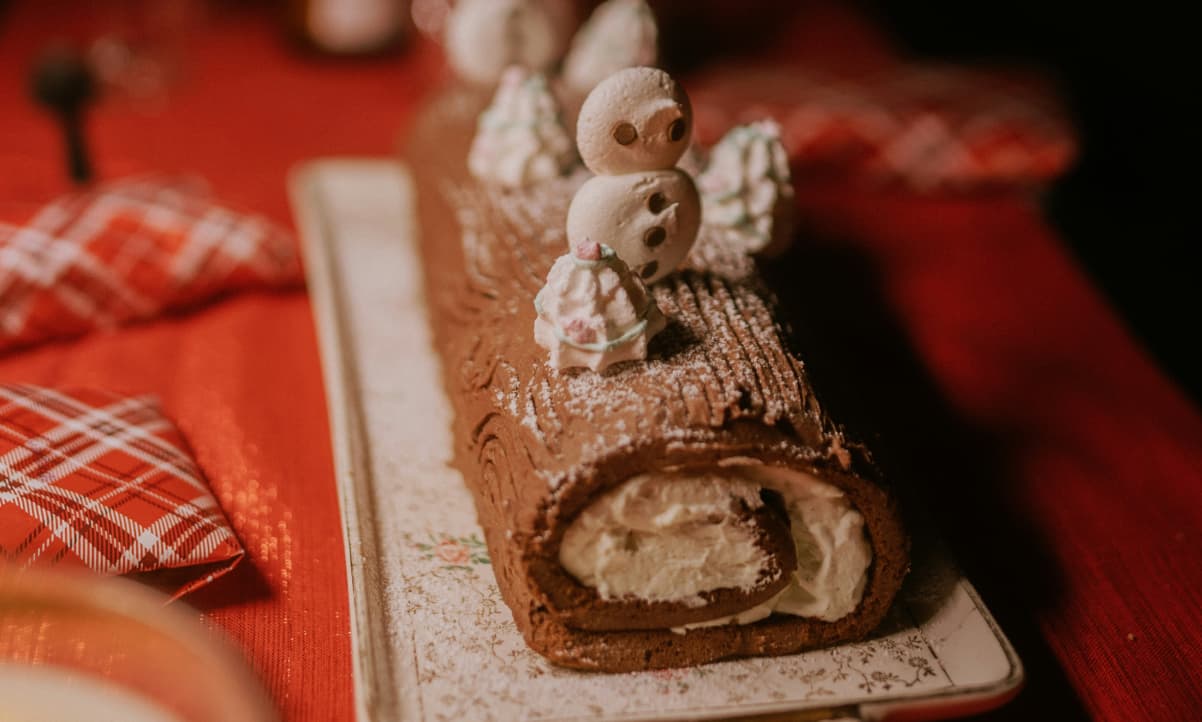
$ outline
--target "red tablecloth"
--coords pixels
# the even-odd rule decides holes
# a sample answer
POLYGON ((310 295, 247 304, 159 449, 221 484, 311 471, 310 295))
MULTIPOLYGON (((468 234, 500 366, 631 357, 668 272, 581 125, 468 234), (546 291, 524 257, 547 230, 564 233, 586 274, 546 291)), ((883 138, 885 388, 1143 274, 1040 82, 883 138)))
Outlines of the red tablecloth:
MULTIPOLYGON (((1190 718, 1202 702, 1202 553, 1202 418, 1138 347, 1075 266, 1031 202, 1016 195, 942 201, 827 188, 800 189, 815 245, 801 257, 825 273, 791 300, 822 312, 802 333, 838 349, 865 381, 849 399, 877 423, 894 465, 925 482, 936 512, 1028 665, 1028 689, 996 719, 1091 715, 1111 720, 1190 718)), ((289 719, 349 719, 352 709, 345 567, 318 356, 308 301, 302 293, 243 295, 179 317, 0 357, 0 380, 157 393, 184 431, 249 553, 246 563, 189 600, 243 646, 289 719)), ((290 52, 264 11, 223 5, 183 47, 183 76, 161 107, 113 101, 97 109, 91 129, 98 169, 106 177, 146 170, 201 173, 223 199, 290 223, 283 181, 289 165, 315 155, 388 153, 420 94, 438 82, 440 59, 427 45, 404 57, 366 62, 315 62, 290 52)), ((65 189, 55 128, 25 99, 23 75, 30 57, 60 28, 87 23, 63 11, 69 3, 27 1, 0 15, 0 215, 11 220, 65 189)), ((859 48, 861 57, 886 55, 875 35, 864 33, 808 47, 859 48)), ((821 38, 821 15, 808 24, 807 36, 821 38)))

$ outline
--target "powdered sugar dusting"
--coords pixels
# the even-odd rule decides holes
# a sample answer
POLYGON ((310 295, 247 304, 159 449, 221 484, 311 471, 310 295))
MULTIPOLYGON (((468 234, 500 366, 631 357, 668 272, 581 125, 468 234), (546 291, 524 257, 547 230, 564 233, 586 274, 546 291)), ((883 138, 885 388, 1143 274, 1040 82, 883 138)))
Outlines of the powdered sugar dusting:
MULTIPOLYGON (((794 455, 832 459, 845 467, 847 444, 813 397, 801 361, 789 351, 769 293, 761 284, 754 260, 723 237, 721 229, 704 229, 682 268, 649 288, 658 306, 668 318, 668 326, 651 340, 646 360, 617 363, 600 374, 585 370, 555 370, 533 340, 534 300, 555 260, 570 251, 565 233, 567 210, 575 191, 589 175, 583 171, 516 192, 478 183, 459 167, 444 165, 439 177, 442 198, 458 223, 463 272, 452 262, 431 264, 431 272, 444 275, 430 284, 447 290, 434 298, 436 309, 468 332, 438 336, 444 360, 464 382, 455 393, 466 394, 462 408, 475 408, 484 400, 497 416, 490 424, 511 424, 531 458, 532 471, 554 485, 589 479, 606 461, 653 445, 703 445, 729 432, 732 422, 744 420, 775 429, 763 443, 791 442, 794 455)), ((485 449, 476 446, 468 453, 479 458, 485 449)))

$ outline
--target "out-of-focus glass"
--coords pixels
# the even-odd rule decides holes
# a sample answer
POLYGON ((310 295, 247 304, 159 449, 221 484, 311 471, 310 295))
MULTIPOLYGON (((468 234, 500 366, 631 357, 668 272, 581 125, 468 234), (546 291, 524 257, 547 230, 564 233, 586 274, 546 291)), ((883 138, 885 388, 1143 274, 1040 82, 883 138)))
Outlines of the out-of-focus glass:
POLYGON ((285 16, 290 32, 305 45, 322 52, 338 55, 377 55, 400 47, 409 31, 409 0, 288 0, 284 5, 286 11, 285 16))
POLYGON ((0 567, 0 720, 7 722, 102 722, 110 720, 126 722, 268 722, 278 719, 254 673, 232 646, 200 622, 198 615, 179 603, 165 606, 166 598, 129 580, 102 578, 83 573, 32 571, 0 567))
POLYGON ((203 0, 96 0, 90 5, 93 25, 93 36, 88 47, 89 62, 108 96, 140 104, 160 104, 184 75, 190 41, 204 23, 207 9, 203 0))

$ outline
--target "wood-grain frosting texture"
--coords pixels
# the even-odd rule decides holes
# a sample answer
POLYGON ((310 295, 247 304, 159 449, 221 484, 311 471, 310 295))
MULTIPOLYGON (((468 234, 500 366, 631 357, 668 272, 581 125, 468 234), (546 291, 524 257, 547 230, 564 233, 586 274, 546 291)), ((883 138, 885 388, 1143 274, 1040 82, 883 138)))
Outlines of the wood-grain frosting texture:
MULTIPOLYGON (((502 593, 529 645, 556 663, 584 669, 623 671, 691 665, 737 656, 786 654, 864 636, 881 621, 906 572, 908 543, 892 496, 876 481, 869 455, 825 415, 750 260, 721 251, 720 239, 702 235, 684 270, 653 286, 654 298, 671 322, 652 342, 648 361, 619 365, 603 376, 586 370, 558 372, 546 365, 547 352, 533 342, 534 299, 555 259, 567 251, 564 226, 568 203, 584 175, 517 192, 484 187, 469 176, 465 160, 479 110, 488 98, 450 89, 431 102, 419 118, 404 148, 418 187, 421 246, 431 321, 447 392, 454 406, 455 461, 472 491, 502 593), (666 628, 727 614, 771 595, 781 584, 769 578, 757 591, 726 590, 709 596, 707 606, 691 611, 681 604, 604 600, 569 576, 558 563, 558 546, 569 523, 593 498, 638 473, 675 468, 713 469, 730 457, 747 457, 809 473, 842 489, 864 518, 874 557, 862 600, 855 612, 833 623, 779 614, 751 625, 699 628, 681 636, 666 628)), ((780 534, 763 533, 769 551, 780 534)))

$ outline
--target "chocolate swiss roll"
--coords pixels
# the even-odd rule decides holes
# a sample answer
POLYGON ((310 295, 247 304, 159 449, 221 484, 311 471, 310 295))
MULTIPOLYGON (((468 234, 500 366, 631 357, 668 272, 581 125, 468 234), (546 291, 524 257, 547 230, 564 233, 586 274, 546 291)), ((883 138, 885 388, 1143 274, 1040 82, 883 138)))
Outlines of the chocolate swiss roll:
POLYGON ((480 112, 489 100, 476 91, 452 88, 433 100, 418 118, 403 151, 416 183, 421 256, 433 336, 454 413, 454 461, 472 492, 500 590, 529 646, 556 663, 582 670, 627 671, 683 666, 742 656, 785 654, 863 637, 881 622, 907 571, 908 543, 893 496, 880 482, 867 452, 826 415, 753 259, 728 247, 721 233, 705 228, 681 268, 646 287, 666 321, 647 347, 646 359, 617 363, 603 371, 555 368, 535 340, 536 298, 555 262, 569 249, 565 232, 569 203, 589 174, 582 170, 516 189, 479 181, 469 171, 467 159, 480 112))

